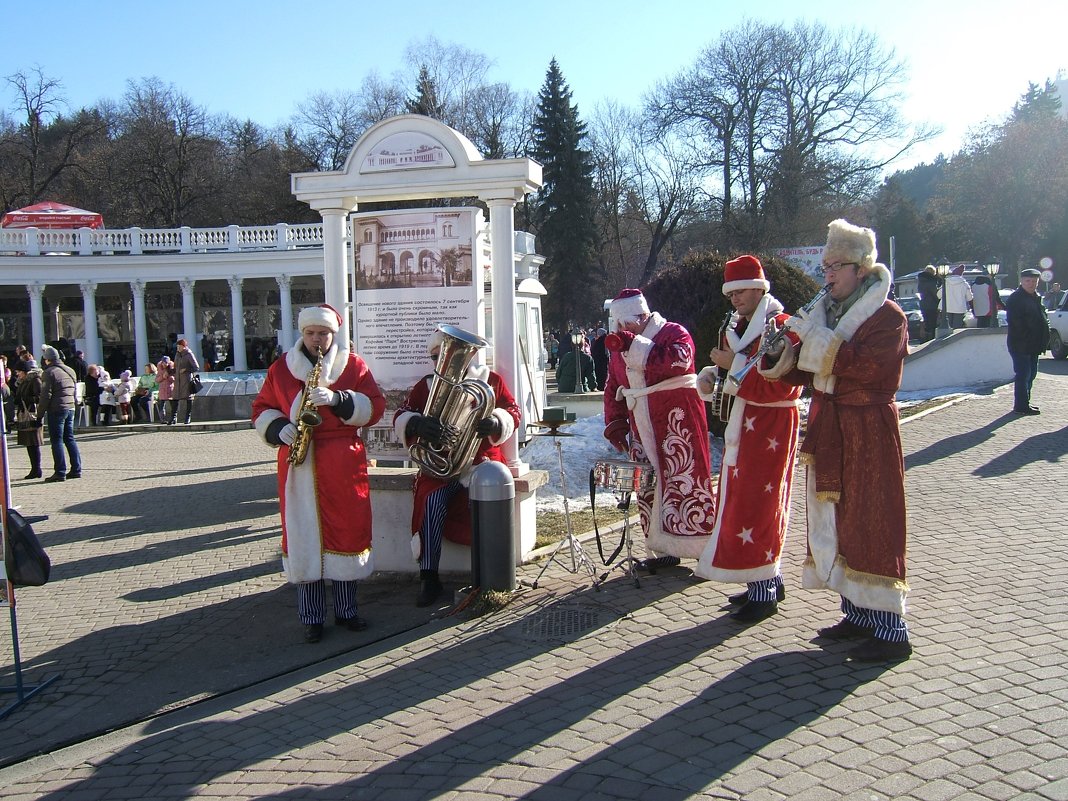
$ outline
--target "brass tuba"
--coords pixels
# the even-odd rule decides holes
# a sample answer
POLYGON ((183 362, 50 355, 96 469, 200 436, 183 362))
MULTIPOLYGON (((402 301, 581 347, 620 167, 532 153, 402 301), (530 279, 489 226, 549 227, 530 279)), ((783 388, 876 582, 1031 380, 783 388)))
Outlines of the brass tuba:
POLYGON ((317 351, 317 360, 306 381, 296 422, 297 434, 291 446, 287 459, 289 465, 294 466, 302 464, 306 459, 312 436, 312 429, 322 423, 322 416, 311 402, 309 397, 310 390, 318 386, 322 369, 323 353, 320 347, 317 351))
POLYGON ((495 405, 495 396, 492 389, 485 381, 464 377, 478 350, 489 343, 482 337, 451 325, 438 325, 438 329, 444 336, 423 414, 440 420, 443 431, 441 442, 435 443, 419 438, 408 448, 411 458, 429 474, 442 479, 447 479, 461 472, 472 460, 479 444, 477 429, 478 423, 491 415, 495 405))

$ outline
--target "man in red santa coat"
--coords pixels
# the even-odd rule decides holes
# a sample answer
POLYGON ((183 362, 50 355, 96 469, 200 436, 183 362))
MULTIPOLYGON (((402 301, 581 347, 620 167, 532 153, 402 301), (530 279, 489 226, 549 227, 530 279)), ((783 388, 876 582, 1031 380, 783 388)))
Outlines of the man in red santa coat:
POLYGON ((812 386, 813 393, 806 434, 798 456, 807 469, 808 553, 802 575, 804 588, 828 588, 841 595, 842 621, 819 631, 819 638, 833 640, 864 639, 848 653, 856 661, 881 662, 907 659, 912 652, 904 617, 908 588, 906 577, 906 516, 903 457, 895 395, 900 385, 908 338, 907 320, 898 305, 887 298, 893 280, 888 269, 877 261, 875 232, 838 219, 830 224, 823 259, 823 274, 831 292, 809 313, 790 318, 787 325, 801 340, 794 368, 781 377, 787 383, 812 386))
POLYGON ((298 586, 298 611, 306 642, 318 642, 322 636, 326 612, 324 579, 331 579, 336 623, 356 632, 366 627, 366 621, 357 615, 356 583, 373 572, 371 513, 366 454, 358 428, 375 424, 385 411, 385 399, 364 360, 335 339, 341 323, 340 315, 327 304, 302 310, 297 319, 302 338, 280 359, 271 364, 263 387, 252 404, 252 419, 256 430, 268 444, 278 448, 277 466, 283 537, 283 567, 288 581, 298 586), (321 424, 310 428, 311 443, 304 463, 290 466, 287 457, 298 433, 297 424, 305 387, 321 350, 322 365, 318 383, 308 393, 323 418, 321 424))
MULTIPOLYGON (((763 620, 778 612, 777 601, 786 596, 779 563, 788 526, 793 468, 798 436, 800 387, 781 383, 750 369, 738 387, 726 380, 723 391, 736 396, 724 435, 725 445, 719 481, 717 512, 712 534, 694 572, 700 577, 725 582, 746 582, 748 591, 731 597, 732 603, 743 605, 730 617, 745 625, 763 620)), ((736 311, 720 345, 709 354, 717 368, 736 374, 762 345, 769 321, 780 327, 789 319, 780 302, 772 296, 760 261, 749 254, 726 262, 723 290, 736 311)), ((713 400, 714 367, 705 367, 698 378, 698 390, 704 400, 713 400)), ((785 373, 793 363, 779 358, 775 375, 785 373)))
POLYGON ((638 289, 624 289, 609 308, 618 330, 605 338, 610 357, 604 396, 605 438, 632 460, 651 464, 657 478, 652 491, 638 492, 638 506, 648 549, 657 559, 648 565, 677 564, 679 557, 699 557, 712 529, 716 501, 711 489, 711 466, 705 406, 697 392, 693 340, 684 327, 650 311, 645 298, 638 289))
MULTIPOLYGON (((472 461, 456 475, 445 479, 420 471, 416 479, 412 526, 412 548, 420 567, 420 591, 415 602, 418 607, 430 606, 439 598, 444 588, 438 576, 443 537, 463 545, 471 544, 471 524, 467 490, 473 467, 486 460, 506 462, 500 446, 514 433, 520 422, 520 409, 502 376, 486 367, 473 363, 468 368, 466 378, 479 379, 488 383, 494 393, 495 407, 489 417, 479 422, 476 433, 481 439, 472 461)), ((429 374, 414 386, 404 404, 395 413, 393 423, 398 438, 408 447, 420 438, 440 445, 442 425, 439 419, 424 414, 434 374, 429 374)), ((441 330, 435 330, 428 340, 426 349, 431 361, 436 363, 445 338, 441 330)))

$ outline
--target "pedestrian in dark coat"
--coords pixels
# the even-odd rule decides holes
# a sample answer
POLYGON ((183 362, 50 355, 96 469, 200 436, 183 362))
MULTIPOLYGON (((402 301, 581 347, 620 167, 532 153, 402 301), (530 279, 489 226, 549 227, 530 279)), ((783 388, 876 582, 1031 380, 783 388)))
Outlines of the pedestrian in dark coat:
POLYGON ((1020 286, 1010 295, 1005 304, 1008 324, 1007 345, 1012 360, 1015 377, 1014 386, 1014 413, 1025 415, 1037 415, 1041 411, 1030 403, 1031 390, 1037 373, 1039 356, 1048 349, 1050 334, 1048 319, 1040 296, 1036 293, 1040 272, 1034 269, 1025 269, 1020 274, 1020 286))

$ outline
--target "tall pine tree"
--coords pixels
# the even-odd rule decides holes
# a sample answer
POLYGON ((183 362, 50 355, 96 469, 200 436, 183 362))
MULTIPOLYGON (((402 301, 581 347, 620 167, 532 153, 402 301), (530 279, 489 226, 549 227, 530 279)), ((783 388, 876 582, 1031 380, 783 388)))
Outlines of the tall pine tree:
POLYGON ((579 119, 577 106, 572 104, 572 94, 554 57, 550 63, 545 82, 539 94, 537 111, 533 123, 533 150, 529 155, 543 165, 543 183, 534 213, 540 245, 546 259, 541 276, 548 292, 542 303, 545 316, 550 325, 584 324, 601 317, 604 293, 603 278, 595 265, 595 242, 593 167, 591 152, 582 148, 587 126, 579 119))
POLYGON ((446 110, 444 103, 440 101, 436 84, 425 64, 420 67, 416 88, 416 96, 408 100, 406 104, 407 113, 427 116, 440 121, 444 120, 446 110))

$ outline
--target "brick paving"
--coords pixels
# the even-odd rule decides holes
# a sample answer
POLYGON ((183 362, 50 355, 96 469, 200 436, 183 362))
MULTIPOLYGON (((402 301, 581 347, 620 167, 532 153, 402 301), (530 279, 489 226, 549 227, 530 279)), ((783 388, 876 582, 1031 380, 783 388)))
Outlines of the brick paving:
MULTIPOLYGON (((727 619, 726 586, 696 580, 685 566, 644 577, 638 589, 619 570, 598 590, 553 564, 535 590, 525 585, 505 610, 482 618, 431 620, 410 609, 413 585, 385 582, 362 589, 362 612, 380 624, 362 634, 332 631, 318 652, 299 642, 292 597, 279 576, 271 467, 250 432, 241 430, 94 434, 85 437, 86 479, 61 485, 14 486, 27 514, 51 509, 52 519, 36 526, 57 564, 52 584, 19 593, 20 639, 30 681, 58 672, 62 678, 0 724, 0 782, 5 800, 51 798, 522 799, 573 800, 781 799, 1068 800, 1067 550, 1064 543, 1068 501, 1059 488, 1068 441, 1068 368, 1044 358, 1034 396, 1042 417, 1014 418, 1009 387, 929 412, 903 425, 909 507, 912 659, 894 666, 857 666, 843 659, 849 644, 813 644, 814 629, 837 620, 836 595, 799 589, 804 514, 797 497, 784 565, 789 595, 776 617, 745 630, 727 619)), ((519 571, 529 583, 541 565, 519 571)))

